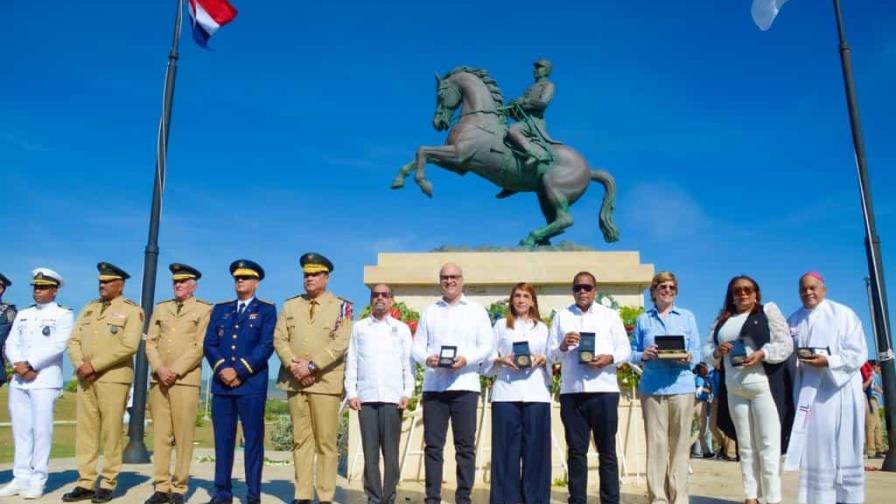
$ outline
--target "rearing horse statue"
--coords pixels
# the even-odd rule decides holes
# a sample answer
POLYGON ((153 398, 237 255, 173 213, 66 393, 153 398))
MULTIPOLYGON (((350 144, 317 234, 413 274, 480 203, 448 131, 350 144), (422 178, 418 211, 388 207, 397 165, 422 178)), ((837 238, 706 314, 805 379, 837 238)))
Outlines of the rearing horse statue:
POLYGON ((485 70, 463 66, 450 71, 443 78, 436 74, 437 88, 437 104, 432 126, 438 131, 450 130, 444 146, 422 146, 417 149, 415 159, 402 167, 392 182, 392 189, 402 188, 410 171, 415 171, 415 181, 427 196, 432 197, 432 184, 425 178, 425 164, 432 163, 461 175, 472 172, 484 177, 503 189, 496 197, 503 198, 519 192, 535 192, 547 224, 530 232, 528 236, 519 242, 521 246, 532 247, 550 245, 550 239, 564 232, 574 222, 569 209, 584 193, 591 181, 602 182, 605 192, 599 215, 599 225, 606 242, 618 241, 619 233, 612 219, 615 202, 615 180, 607 171, 592 170, 582 155, 573 148, 560 144, 548 144, 549 154, 546 161, 527 165, 523 156, 504 144, 508 111, 503 105, 503 96, 496 83, 485 70), (452 128, 450 123, 458 107, 461 109, 459 119, 452 128))

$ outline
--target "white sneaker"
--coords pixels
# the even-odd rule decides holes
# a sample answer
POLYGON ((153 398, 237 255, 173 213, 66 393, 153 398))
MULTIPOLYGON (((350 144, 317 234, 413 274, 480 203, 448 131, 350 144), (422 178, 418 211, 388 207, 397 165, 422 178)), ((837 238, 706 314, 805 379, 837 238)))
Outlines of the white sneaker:
POLYGON ((30 487, 19 494, 25 499, 38 499, 42 497, 44 493, 44 489, 43 485, 36 485, 30 487))
POLYGON ((21 492, 27 488, 21 486, 14 480, 0 488, 0 497, 6 497, 18 495, 21 492))

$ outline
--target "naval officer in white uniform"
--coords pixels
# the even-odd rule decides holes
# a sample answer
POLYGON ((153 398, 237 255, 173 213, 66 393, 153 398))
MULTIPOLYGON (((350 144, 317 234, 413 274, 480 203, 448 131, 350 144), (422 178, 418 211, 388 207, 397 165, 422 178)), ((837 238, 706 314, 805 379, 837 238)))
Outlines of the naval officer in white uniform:
POLYGON ((62 359, 73 325, 73 315, 70 309, 58 305, 55 301, 59 289, 63 284, 63 279, 58 273, 47 268, 37 268, 32 273, 32 279, 34 305, 18 313, 4 347, 5 354, 14 371, 9 390, 9 408, 15 447, 13 474, 14 479, 0 489, 0 496, 20 495, 28 500, 42 497, 48 474, 48 464, 52 440, 54 403, 60 395, 63 384, 62 359))

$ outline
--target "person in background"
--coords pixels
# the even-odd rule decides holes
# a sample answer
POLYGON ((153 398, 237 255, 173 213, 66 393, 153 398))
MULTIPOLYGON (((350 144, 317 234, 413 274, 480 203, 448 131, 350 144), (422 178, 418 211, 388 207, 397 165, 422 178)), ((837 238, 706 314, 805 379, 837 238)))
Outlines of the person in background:
POLYGON ((710 459, 715 457, 713 450, 713 437, 709 422, 713 397, 713 390, 706 363, 700 362, 695 369, 695 406, 694 410, 698 425, 697 429, 692 436, 692 445, 691 452, 692 456, 710 459))
POLYGON ((876 360, 868 361, 870 371, 869 376, 864 380, 863 386, 867 400, 867 406, 865 427, 866 433, 865 455, 869 458, 883 458, 885 451, 883 440, 883 430, 880 417, 880 409, 883 403, 882 390, 882 385, 880 373, 880 367, 876 360))
MULTIPOLYGON (((16 305, 2 301, 2 297, 6 290, 12 283, 7 277, 0 273, 0 348, 1 350, 4 346, 17 312, 16 305)), ((6 361, 2 351, 0 351, 0 369, 5 372, 0 372, 0 387, 6 382, 7 378, 5 371, 6 370, 6 361)))
POLYGON ((720 389, 721 385, 721 372, 719 368, 720 364, 713 367, 709 374, 709 380, 713 393, 710 408, 709 428, 713 436, 713 440, 719 445, 719 449, 717 453, 717 457, 722 460, 729 461, 737 461, 737 452, 736 439, 727 435, 719 426, 718 422, 721 399, 720 389))

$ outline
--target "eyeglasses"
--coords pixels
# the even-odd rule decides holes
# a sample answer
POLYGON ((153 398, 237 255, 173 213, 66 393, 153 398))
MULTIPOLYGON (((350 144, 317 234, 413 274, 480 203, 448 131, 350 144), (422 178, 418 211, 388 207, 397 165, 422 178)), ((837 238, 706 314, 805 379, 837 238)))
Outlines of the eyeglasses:
POLYGON ((738 287, 733 287, 730 291, 735 295, 750 295, 754 293, 755 289, 751 286, 742 286, 738 287))
POLYGON ((667 291, 676 292, 677 290, 677 286, 673 284, 661 284, 656 287, 656 291, 667 291))
POLYGON ((460 275, 440 275, 440 281, 445 282, 454 280, 455 281, 460 279, 463 277, 460 275))
POLYGON ((247 276, 239 275, 241 276, 236 276, 234 277, 235 281, 246 281, 255 279, 255 277, 251 276, 247 276))
POLYGON ((586 292, 590 292, 594 290, 595 286, 590 284, 577 284, 572 287, 573 292, 578 292, 582 291, 586 292))
POLYGON ((372 292, 371 293, 371 298, 375 299, 378 298, 383 298, 387 299, 392 297, 392 294, 388 292, 382 292, 374 291, 372 292))

